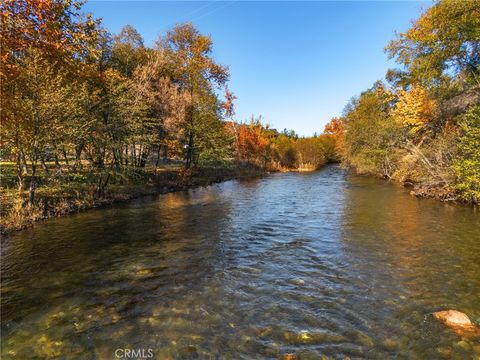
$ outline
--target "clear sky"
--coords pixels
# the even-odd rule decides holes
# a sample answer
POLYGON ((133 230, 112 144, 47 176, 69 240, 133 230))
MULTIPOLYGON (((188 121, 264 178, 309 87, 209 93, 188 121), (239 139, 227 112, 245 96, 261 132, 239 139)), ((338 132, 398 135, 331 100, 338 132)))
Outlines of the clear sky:
POLYGON ((126 24, 133 25, 144 37, 146 45, 152 45, 159 34, 163 34, 177 23, 192 22, 202 33, 211 35, 214 45, 213 55, 218 62, 229 66, 231 77, 229 88, 236 96, 236 119, 243 122, 253 115, 262 115, 265 121, 278 130, 293 129, 301 135, 310 135, 316 132, 322 132, 324 126, 332 117, 340 115, 344 106, 349 99, 369 87, 378 79, 383 79, 387 69, 395 66, 394 61, 389 61, 383 49, 396 32, 406 30, 422 10, 430 6, 432 2, 392 1, 340 1, 336 2, 318 1, 301 2, 297 1, 225 1, 203 2, 137 1, 89 1, 84 7, 85 11, 102 18, 106 28, 115 34, 126 24))

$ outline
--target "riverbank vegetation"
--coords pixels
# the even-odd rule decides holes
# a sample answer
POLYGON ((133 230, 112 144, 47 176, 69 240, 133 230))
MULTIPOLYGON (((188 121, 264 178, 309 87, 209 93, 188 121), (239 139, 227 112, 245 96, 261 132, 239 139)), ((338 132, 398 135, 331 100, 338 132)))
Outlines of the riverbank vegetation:
POLYGON ((471 203, 479 203, 480 199, 480 4, 475 1, 442 0, 436 3, 422 14, 406 32, 400 34, 386 46, 386 52, 400 64, 402 68, 387 71, 386 82, 377 81, 372 87, 350 101, 345 108, 343 116, 334 119, 325 127, 325 132, 333 135, 337 141, 336 146, 343 163, 361 173, 378 175, 414 186, 413 193, 419 196, 438 197, 444 200, 458 199, 471 203))
POLYGON ((101 21, 81 12, 81 2, 49 0, 45 1, 7 0, 1 4, 1 75, 1 190, 2 230, 21 228, 36 220, 139 195, 209 183, 229 178, 255 176, 264 172, 293 169, 316 169, 326 162, 335 160, 333 136, 327 135, 301 138, 291 131, 278 132, 255 118, 245 122, 235 120, 234 104, 235 96, 228 90, 229 68, 217 63, 212 55, 213 45, 211 37, 202 34, 191 24, 180 24, 159 37, 152 47, 146 46, 140 34, 129 24, 117 34, 111 34, 102 25, 101 21))

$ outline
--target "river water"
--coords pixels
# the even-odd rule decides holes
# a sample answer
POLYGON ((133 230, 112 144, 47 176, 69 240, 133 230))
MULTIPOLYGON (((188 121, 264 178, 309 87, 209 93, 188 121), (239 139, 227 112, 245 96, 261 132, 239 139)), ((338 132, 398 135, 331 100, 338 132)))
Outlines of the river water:
POLYGON ((65 359, 118 359, 142 353, 143 358, 257 359, 289 357, 292 353, 299 359, 337 358, 468 359, 480 357, 479 339, 463 339, 432 318, 431 312, 444 309, 458 309, 480 324, 480 214, 473 208, 414 198, 404 188, 375 179, 348 175, 337 166, 329 166, 320 171, 311 173, 284 173, 244 182, 232 181, 182 193, 173 193, 48 221, 10 237, 2 247, 2 359, 60 358, 65 359))

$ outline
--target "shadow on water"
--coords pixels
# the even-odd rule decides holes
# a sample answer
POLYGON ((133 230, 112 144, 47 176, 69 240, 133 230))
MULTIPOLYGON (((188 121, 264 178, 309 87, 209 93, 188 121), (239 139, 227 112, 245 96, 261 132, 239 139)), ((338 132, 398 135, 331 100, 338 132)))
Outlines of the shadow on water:
POLYGON ((402 188, 373 179, 348 176, 337 166, 329 166, 318 172, 275 174, 266 178, 243 182, 232 181, 182 193, 174 193, 46 222, 16 235, 4 246, 2 257, 2 358, 57 358, 112 359, 116 348, 152 349, 157 358, 276 358, 286 353, 294 353, 303 358, 333 357, 466 358, 480 352, 480 344, 474 340, 463 340, 431 320, 430 313, 438 309, 457 308, 480 321, 480 237, 479 215, 470 208, 414 199, 402 188))

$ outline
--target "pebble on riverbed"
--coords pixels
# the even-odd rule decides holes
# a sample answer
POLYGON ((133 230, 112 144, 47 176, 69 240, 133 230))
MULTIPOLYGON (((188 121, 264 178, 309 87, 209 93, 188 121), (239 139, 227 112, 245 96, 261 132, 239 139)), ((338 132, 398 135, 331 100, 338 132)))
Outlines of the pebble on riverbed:
POLYGON ((456 333, 461 336, 468 338, 480 338, 480 329, 471 321, 467 315, 459 311, 455 310, 447 310, 443 311, 439 311, 432 314, 438 320, 442 322, 456 333))
POLYGON ((305 285, 305 281, 302 279, 290 279, 289 282, 290 283, 294 285, 301 286, 305 285))
POLYGON ((389 351, 393 351, 397 349, 398 345, 394 340, 388 338, 382 341, 382 345, 385 349, 389 351))
POLYGON ((290 353, 286 353, 281 356, 280 360, 295 360, 298 358, 294 355, 296 354, 290 353))

